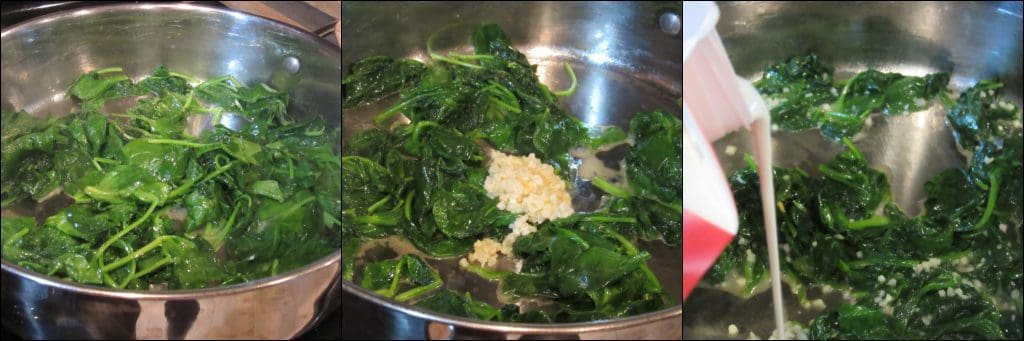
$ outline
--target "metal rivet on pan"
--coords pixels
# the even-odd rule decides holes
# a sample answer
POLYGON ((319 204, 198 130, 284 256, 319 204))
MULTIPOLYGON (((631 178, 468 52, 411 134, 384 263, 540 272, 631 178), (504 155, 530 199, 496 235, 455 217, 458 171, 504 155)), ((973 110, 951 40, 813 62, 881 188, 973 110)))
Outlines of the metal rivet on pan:
POLYGON ((288 56, 283 60, 283 65, 286 71, 291 74, 297 74, 300 69, 301 64, 297 58, 293 56, 288 56))
POLYGON ((674 35, 679 33, 681 29, 681 21, 678 14, 671 12, 666 12, 660 15, 659 22, 661 30, 665 33, 674 35))

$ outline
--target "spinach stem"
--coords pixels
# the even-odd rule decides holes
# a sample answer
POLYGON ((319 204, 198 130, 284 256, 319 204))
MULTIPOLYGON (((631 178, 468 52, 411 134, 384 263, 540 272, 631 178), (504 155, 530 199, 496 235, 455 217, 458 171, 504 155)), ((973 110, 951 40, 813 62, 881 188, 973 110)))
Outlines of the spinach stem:
POLYGON ((367 212, 372 214, 374 212, 381 207, 390 200, 390 196, 385 196, 385 197, 379 200, 367 208, 367 212))
MULTIPOLYGON (((661 286, 660 282, 647 265, 646 262, 642 262, 640 268, 647 279, 644 283, 648 290, 659 293, 663 291, 663 287, 661 286)), ((632 242, 631 242, 622 235, 609 228, 604 231, 610 236, 617 240, 623 247, 627 255, 635 257, 639 255, 639 251, 632 242)))
POLYGON ((521 111, 520 109, 512 106, 496 98, 490 96, 489 100, 490 102, 502 107, 512 112, 516 113, 520 113, 521 111))
POLYGON ((571 85, 569 89, 562 91, 557 91, 553 92, 556 96, 560 96, 562 97, 572 95, 575 91, 577 87, 577 79, 573 70, 570 65, 565 61, 563 64, 571 79, 571 85))
POLYGON ((840 111, 844 111, 845 98, 847 94, 852 83, 859 77, 863 74, 863 72, 857 74, 852 78, 848 80, 844 86, 840 96, 837 102, 838 110, 840 111))
POLYGON ((444 284, 439 280, 435 280, 435 281, 425 285, 411 289, 400 294, 394 297, 396 301, 402 302, 414 299, 442 286, 444 284))
POLYGON ((103 282, 109 286, 110 287, 117 287, 117 284, 109 274, 101 271, 101 276, 103 280, 103 282))
POLYGON ((13 244, 13 243, 21 238, 30 232, 30 228, 24 228, 16 233, 12 236, 6 241, 4 246, 13 244))
MULTIPOLYGON (((130 282, 130 278, 136 273, 136 262, 133 260, 129 269, 129 272, 124 280, 119 286, 110 275, 109 271, 102 271, 102 268, 107 265, 103 263, 105 261, 101 258, 98 265, 101 269, 101 275, 104 283, 111 287, 122 288, 130 282)), ((129 254, 133 252, 131 245, 127 243, 122 240, 118 240, 118 242, 124 250, 125 252, 129 254)))
POLYGON ((386 215, 368 215, 364 216, 356 216, 352 219, 356 222, 362 224, 369 224, 379 226, 394 226, 399 224, 399 220, 394 217, 386 215))
POLYGON ((95 157, 94 156, 93 161, 96 161, 109 164, 121 164, 118 161, 106 158, 99 157, 95 157))
POLYGON ((472 60, 481 59, 495 59, 494 55, 480 54, 467 55, 454 52, 448 52, 449 56, 455 58, 472 60))
POLYGON ((517 97, 506 87, 492 80, 487 83, 491 84, 483 89, 488 90, 495 90, 493 92, 498 98, 491 97, 490 100, 498 102, 507 109, 515 113, 521 113, 521 111, 517 97))
POLYGON ((227 171, 237 164, 239 163, 236 161, 231 161, 231 162, 224 166, 218 168, 213 172, 212 172, 205 177, 199 182, 201 183, 210 180, 215 177, 227 171))
POLYGON ((555 97, 554 99, 552 92, 547 88, 547 86, 539 82, 535 83, 535 88, 537 88, 545 97, 545 98, 548 102, 552 102, 555 101, 555 97))
POLYGON ((493 80, 489 80, 488 85, 481 90, 493 93, 499 97, 506 100, 511 100, 513 101, 517 99, 514 94, 508 88, 501 84, 493 80))
POLYGON ((116 164, 114 165, 120 164, 120 162, 113 160, 105 158, 99 157, 95 157, 91 159, 91 161, 95 168, 101 172, 103 172, 103 171, 99 164, 100 162, 108 164, 116 164))
POLYGON ((142 136, 153 136, 153 134, 146 130, 133 126, 128 127, 128 128, 141 133, 142 136))
POLYGON ((384 293, 386 297, 394 297, 398 287, 404 265, 408 262, 409 256, 403 256, 396 264, 394 270, 394 274, 389 288, 385 289, 384 293))
POLYGON ((141 248, 119 259, 112 263, 106 265, 101 268, 102 271, 107 272, 117 268, 141 256, 155 248, 159 246, 165 240, 170 237, 166 236, 159 236, 149 243, 141 248))
POLYGON ((859 150, 852 142, 852 141, 847 138, 843 137, 842 140, 843 144, 847 146, 851 152, 852 152, 856 155, 858 159, 863 160, 864 158, 863 154, 859 151, 859 150))
POLYGON ((219 167, 198 182, 192 181, 186 181, 183 185, 179 186, 173 190, 168 194, 168 200, 176 197, 191 189, 195 185, 209 180, 225 172, 234 166, 238 161, 232 161, 227 164, 219 167))
POLYGON ((265 90, 272 93, 280 93, 279 91, 270 86, 265 83, 260 83, 260 86, 265 90))
POLYGON ((146 275, 154 271, 172 261, 171 257, 164 257, 152 265, 128 277, 118 288, 123 288, 127 286, 130 282, 136 279, 146 275))
POLYGON ((294 168, 292 159, 290 157, 286 157, 286 159, 288 166, 289 175, 289 179, 294 179, 294 168))
POLYGON ((85 195, 86 194, 90 196, 113 196, 116 194, 106 191, 102 190, 92 186, 88 186, 84 188, 85 195))
POLYGON ((498 270, 490 269, 475 265, 468 264, 462 267, 466 269, 466 270, 474 273, 485 279, 492 280, 502 280, 510 274, 507 272, 498 270))
POLYGON ((621 188, 605 180, 599 176, 595 176, 591 179, 591 183, 603 191, 615 197, 623 198, 627 198, 632 197, 632 194, 626 189, 621 188))
POLYGON ((589 249, 590 245, 584 239, 574 232, 570 230, 552 226, 552 227, 559 235, 577 243, 581 245, 583 250, 589 249))
MULTIPOLYGON (((231 230, 235 227, 235 220, 240 206, 237 202, 233 209, 231 214, 227 220, 224 224, 214 235, 214 239, 211 245, 214 250, 219 250, 227 236, 230 235, 231 230)), ((250 203, 251 206, 251 199, 249 199, 250 203)))
POLYGON ((185 81, 193 82, 198 81, 194 78, 190 76, 176 72, 172 71, 167 71, 170 76, 181 78, 187 80, 185 81))
POLYGON ((110 122, 110 125, 114 127, 126 140, 133 140, 136 138, 126 134, 128 133, 124 131, 124 128, 120 127, 120 125, 115 122, 110 122))
POLYGON ((632 217, 625 217, 603 216, 585 216, 580 219, 582 221, 604 222, 615 223, 623 223, 636 224, 637 220, 632 217))
POLYGON ((411 216, 412 206, 412 201, 414 197, 415 192, 413 191, 409 191, 409 192, 406 196, 404 206, 404 213, 407 220, 411 222, 412 220, 411 216))
POLYGON ((647 198, 664 207, 670 209, 678 214, 682 214, 682 207, 681 203, 677 203, 675 202, 671 203, 667 203, 654 196, 647 196, 647 198))
POLYGON ((178 145, 197 148, 210 147, 214 146, 218 146, 220 144, 210 144, 198 143, 180 140, 168 139, 146 139, 145 142, 155 144, 167 144, 178 145))
POLYGON ((123 229, 105 242, 99 248, 93 258, 93 262, 98 263, 106 249, 116 241, 146 221, 156 208, 157 204, 155 201, 150 206, 144 214, 144 215, 130 225, 123 229))
POLYGON ((102 74, 118 72, 123 72, 123 69, 120 67, 110 67, 108 68, 101 69, 94 72, 97 74, 102 74))
POLYGON ((748 153, 744 153, 744 159, 746 162, 749 170, 756 172, 757 170, 757 164, 752 155, 748 153))
POLYGON ((416 124, 413 131, 412 136, 415 146, 419 147, 420 143, 420 134, 423 129, 430 127, 435 127, 439 126, 438 123, 431 121, 421 121, 416 124))
POLYGON ((862 230, 868 228, 876 227, 880 227, 888 225, 890 221, 887 216, 881 215, 876 215, 869 218, 852 222, 849 223, 847 227, 850 230, 862 230))
POLYGON ((454 59, 443 56, 435 53, 431 53, 430 55, 432 59, 433 59, 453 64, 473 68, 478 69, 482 69, 482 66, 467 63, 454 59))
POLYGON ((985 210, 982 217, 979 222, 975 224, 975 228, 981 227, 985 225, 989 220, 994 209, 996 200, 998 195, 998 190, 1000 182, 1000 175, 998 173, 990 175, 990 181, 988 197, 985 210))
POLYGON ((401 100, 396 104, 385 111, 379 114, 374 117, 374 122, 377 124, 382 124, 386 121, 391 118, 401 110, 407 105, 422 98, 436 95, 444 93, 439 90, 421 94, 419 94, 409 98, 405 98, 401 100))
POLYGON ((831 179, 842 183, 852 188, 858 188, 853 182, 852 175, 844 174, 838 171, 832 169, 828 167, 824 164, 820 164, 818 168, 821 173, 827 177, 831 179))
POLYGON ((973 181, 976 186, 985 191, 987 191, 989 190, 989 186, 980 180, 976 178, 973 181))
POLYGON ((168 201, 172 198, 174 198, 188 190, 192 188, 196 182, 195 182, 191 180, 187 180, 183 185, 179 186, 173 190, 168 194, 168 201))
POLYGON ((189 91, 189 94, 183 107, 185 110, 189 110, 188 109, 194 101, 194 89, 189 91))

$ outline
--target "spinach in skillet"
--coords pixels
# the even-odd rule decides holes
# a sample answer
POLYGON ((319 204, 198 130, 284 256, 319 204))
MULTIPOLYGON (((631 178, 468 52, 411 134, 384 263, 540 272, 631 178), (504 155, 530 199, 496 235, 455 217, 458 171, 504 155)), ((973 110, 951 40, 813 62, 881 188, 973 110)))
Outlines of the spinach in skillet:
POLYGON ((946 72, 930 74, 923 77, 906 76, 898 73, 885 73, 871 69, 859 73, 847 80, 834 82, 834 66, 822 63, 814 53, 804 56, 796 56, 786 61, 766 66, 761 79, 753 84, 772 106, 770 110, 773 123, 785 130, 798 131, 818 127, 824 136, 838 141, 843 137, 851 137, 861 130, 865 121, 871 114, 881 112, 888 115, 898 115, 926 108, 929 100, 944 94, 950 75, 946 72))
POLYGON ((555 321, 587 321, 623 317, 656 310, 668 306, 670 302, 659 281, 645 263, 651 255, 640 250, 624 236, 618 233, 610 222, 596 221, 582 215, 575 215, 567 218, 542 224, 537 231, 516 241, 513 251, 524 261, 523 272, 519 273, 489 270, 470 265, 471 270, 486 278, 499 279, 503 293, 515 297, 541 297, 553 299, 558 303, 559 309, 555 316, 555 321))
MULTIPOLYGON (((430 258, 451 258, 468 254, 477 240, 488 238, 503 240, 518 215, 497 208, 497 200, 489 197, 483 185, 487 175, 485 146, 514 155, 534 154, 568 180, 569 150, 576 147, 595 148, 627 139, 626 131, 616 128, 593 132, 558 108, 557 96, 572 94, 576 79, 567 66, 574 83, 568 91, 553 92, 537 79, 536 70, 497 25, 483 25, 471 37, 475 55, 451 54, 444 56, 427 50, 436 63, 425 65, 415 61, 397 61, 384 57, 372 57, 356 62, 345 80, 345 102, 353 105, 372 103, 398 92, 398 102, 375 117, 379 127, 361 131, 345 143, 342 152, 343 195, 341 203, 344 252, 343 276, 381 294, 441 312, 492 321, 541 322, 587 321, 620 317, 657 310, 670 305, 670 300, 646 264, 651 255, 638 249, 628 237, 663 240, 677 246, 681 237, 681 120, 663 112, 640 113, 631 125, 631 132, 639 142, 627 159, 628 176, 637 179, 635 186, 611 194, 620 195, 596 212, 543 223, 535 233, 518 239, 513 252, 524 262, 522 273, 465 265, 472 273, 499 282, 504 294, 513 298, 539 298, 552 301, 552 309, 521 312, 513 303, 498 308, 440 287, 436 272, 419 257, 408 255, 363 264, 360 272, 355 258, 362 243, 383 237, 402 236, 430 258), (382 125, 401 111, 411 122, 382 125)), ((619 188, 598 178, 595 183, 610 191, 619 188)))
POLYGON ((682 197, 682 124, 680 119, 660 111, 646 113, 638 113, 630 122, 630 131, 635 142, 629 148, 625 159, 626 175, 630 186, 624 188, 598 177, 594 178, 591 183, 612 197, 597 211, 589 215, 588 220, 611 223, 620 231, 631 237, 637 237, 643 240, 660 240, 669 245, 678 245, 681 241, 681 233, 682 197))
MULTIPOLYGON (((1001 83, 983 80, 949 104, 947 116, 960 148, 971 153, 966 168, 946 170, 925 183, 924 213, 908 217, 892 202, 887 176, 873 168, 855 146, 843 134, 829 135, 828 126, 835 123, 827 120, 820 126, 825 135, 840 137, 847 149, 816 169, 820 175, 813 178, 799 168, 774 168, 773 175, 776 193, 783 272, 794 282, 799 299, 806 304, 806 287, 832 287, 844 291, 847 302, 830 309, 809 324, 808 336, 813 339, 1021 339, 1022 300, 1021 197, 1022 188, 1021 115, 1019 108, 997 98, 1001 83)), ((763 227, 756 169, 752 164, 729 177, 740 213, 739 242, 728 247, 704 279, 707 284, 720 284, 734 274, 745 282, 739 293, 749 296, 768 276, 763 227)), ((945 76, 933 75, 918 79, 868 70, 846 81, 840 107, 893 112, 902 106, 913 107, 913 103, 899 99, 924 98, 944 93, 945 76)), ((777 94, 779 88, 798 88, 816 82, 807 70, 828 71, 832 67, 818 63, 813 55, 770 67, 759 89, 777 94)), ((795 114, 778 118, 812 126, 818 112, 811 105, 795 106, 798 102, 785 102, 772 112, 790 110, 795 114)))
POLYGON ((341 160, 332 147, 338 132, 329 132, 321 118, 296 122, 286 111, 288 96, 263 84, 248 87, 228 75, 196 84, 191 78, 159 67, 147 78, 135 84, 116 67, 82 75, 67 92, 82 102, 67 116, 47 119, 31 116, 23 112, 2 112, 2 207, 12 208, 58 196, 70 198, 74 203, 40 222, 30 218, 2 218, 3 258, 41 273, 90 284, 143 290, 157 287, 169 289, 199 288, 243 282, 284 272, 323 257, 339 247, 341 218, 341 160), (187 117, 202 114, 218 116, 225 111, 248 117, 253 123, 236 132, 219 125, 198 137, 186 135, 187 117), (137 104, 122 113, 102 113, 106 101, 127 97, 137 97, 137 104))
POLYGON ((497 25, 484 25, 474 33, 472 39, 476 55, 453 54, 446 57, 431 52, 432 57, 441 62, 424 69, 419 62, 408 60, 395 62, 385 57, 371 57, 353 64, 350 75, 342 81, 346 84, 345 103, 375 102, 396 91, 402 95, 398 103, 378 115, 375 120, 381 124, 401 111, 415 124, 426 122, 458 130, 463 134, 482 139, 499 151, 521 155, 533 153, 539 158, 552 164, 565 177, 568 173, 569 149, 589 142, 588 131, 578 119, 564 113, 557 105, 556 95, 537 79, 535 65, 529 64, 525 57, 511 46, 510 41, 497 25), (372 89, 373 96, 361 95, 369 91, 363 89, 372 89), (371 68, 366 64, 378 64, 371 68))

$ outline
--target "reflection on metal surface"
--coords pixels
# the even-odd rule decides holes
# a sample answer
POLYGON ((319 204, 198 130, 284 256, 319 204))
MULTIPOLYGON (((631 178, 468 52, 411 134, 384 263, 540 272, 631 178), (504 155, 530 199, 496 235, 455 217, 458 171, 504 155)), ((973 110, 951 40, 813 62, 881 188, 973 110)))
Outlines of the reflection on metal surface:
MULTIPOLYGON (((658 21, 664 7, 682 10, 677 2, 661 3, 498 3, 444 4, 414 3, 397 6, 387 4, 343 2, 342 64, 346 67, 364 57, 382 55, 428 61, 425 43, 433 34, 432 51, 442 54, 449 51, 469 52, 468 37, 479 24, 496 22, 537 68, 539 79, 551 89, 567 89, 570 83, 562 62, 571 64, 580 83, 576 93, 559 99, 563 110, 592 127, 610 125, 625 127, 636 112, 658 109, 682 114, 676 100, 681 97, 682 40, 661 32, 658 21)), ((609 321, 547 325, 494 323, 440 315, 379 297, 349 282, 343 280, 346 322, 367 327, 343 330, 347 337, 424 338, 447 331, 455 338, 622 338, 681 338, 681 304, 653 313, 609 321)), ((641 246, 654 256, 649 264, 673 299, 681 303, 681 247, 671 248, 657 242, 641 246)), ((474 297, 495 305, 495 284, 458 270, 454 262, 431 261, 431 265, 437 267, 447 287, 457 291, 470 291, 474 297)), ((343 140, 371 126, 370 117, 392 105, 393 99, 373 105, 344 111, 342 130, 343 140)), ((580 187, 580 194, 589 191, 590 185, 580 187)), ((574 207, 587 206, 574 200, 574 207)))
POLYGON ((434 322, 430 322, 428 325, 428 334, 430 339, 435 340, 445 340, 453 338, 455 329, 454 326, 441 323, 434 322))
POLYGON ((608 94, 604 86, 606 79, 602 77, 593 77, 591 82, 587 82, 587 86, 589 89, 587 96, 589 99, 586 115, 587 120, 584 122, 590 127, 595 127, 601 124, 599 117, 605 112, 603 104, 605 98, 608 94))
POLYGON ((41 338, 180 338, 195 339, 228 338, 270 339, 294 337, 311 326, 319 316, 332 310, 337 301, 337 284, 340 279, 340 251, 310 265, 278 276, 248 283, 213 289, 156 293, 107 289, 83 285, 41 276, 4 262, 1 276, 3 287, 3 321, 5 326, 26 337, 41 338))
POLYGON ((127 18, 103 7, 87 9, 89 16, 75 16, 67 13, 50 15, 3 31, 3 62, 1 91, 3 95, 3 108, 22 109, 34 114, 67 113, 71 107, 69 101, 53 101, 52 96, 65 91, 79 74, 105 67, 121 66, 129 76, 150 74, 157 65, 162 64, 175 71, 200 77, 234 74, 244 83, 262 81, 279 90, 289 92, 291 105, 309 113, 325 113, 327 122, 336 122, 340 114, 339 79, 341 70, 336 47, 286 26, 259 18, 220 9, 188 5, 133 5, 132 10, 144 12, 127 18), (304 58, 302 72, 291 74, 281 68, 287 56, 300 56, 304 58))
MULTIPOLYGON (((231 74, 247 83, 262 81, 290 94, 290 110, 303 115, 322 115, 330 130, 339 125, 341 67, 337 48, 318 38, 265 19, 227 11, 184 4, 128 4, 57 13, 5 29, 2 34, 2 61, 0 91, 4 109, 25 110, 36 115, 68 113, 72 102, 62 95, 79 74, 103 67, 122 66, 128 75, 149 74, 157 65, 201 78, 231 74), (304 56, 304 71, 290 77, 276 77, 285 56, 281 51, 304 56)), ((340 305, 340 250, 306 266, 276 276, 236 285, 200 290, 165 292, 146 292, 109 289, 79 284, 43 276, 3 261, 0 274, 3 326, 27 338, 107 338, 278 339, 296 337, 340 305)))
POLYGON ((682 331, 679 322, 682 312, 680 307, 668 308, 663 310, 610 321, 601 321, 577 323, 551 324, 499 323, 432 313, 408 304, 385 299, 348 281, 343 281, 345 306, 343 305, 347 318, 367 327, 362 330, 346 330, 353 338, 368 337, 397 339, 410 337, 423 338, 429 336, 431 325, 447 325, 452 331, 454 338, 509 338, 513 336, 526 338, 547 337, 556 336, 560 339, 612 339, 679 339, 682 331), (359 311, 349 311, 349 306, 360 307, 359 311), (373 328, 384 324, 387 328, 373 328))
POLYGON ((596 47, 588 51, 586 55, 587 60, 592 63, 596 65, 602 65, 607 63, 612 60, 608 53, 609 49, 610 42, 606 39, 599 41, 596 47))
MULTIPOLYGON (((836 79, 845 79, 868 67, 918 76, 937 71, 953 71, 949 87, 956 91, 965 90, 981 79, 999 77, 1006 86, 1000 94, 1016 104, 1021 103, 1022 57, 1022 35, 1021 6, 1019 2, 972 3, 889 3, 869 6, 861 3, 721 3, 722 16, 717 28, 737 72, 751 80, 759 78, 763 67, 791 56, 814 52, 825 61, 836 66, 836 79)), ((909 215, 921 213, 925 181, 946 169, 963 166, 966 160, 957 151, 951 134, 945 123, 946 109, 936 100, 929 109, 900 116, 875 115, 855 143, 870 163, 887 173, 894 201, 909 215)), ((726 333, 728 324, 736 324, 744 337, 751 331, 765 338, 773 331, 771 295, 757 295, 746 301, 717 290, 697 288, 688 299, 684 330, 686 339, 730 338, 726 333)), ((818 130, 796 133, 781 133, 774 136, 773 149, 776 165, 801 168, 814 175, 818 164, 827 161, 842 150, 842 146, 824 139, 818 130)), ((748 134, 735 133, 714 144, 726 171, 743 167, 742 151, 751 151, 748 134), (724 147, 734 145, 742 152, 725 158, 724 147)), ((818 310, 805 310, 796 303, 800 300, 788 290, 784 290, 787 318, 805 323, 822 313, 818 310)), ((829 307, 843 301, 836 295, 824 295, 816 288, 807 291, 807 299, 823 298, 829 307)))

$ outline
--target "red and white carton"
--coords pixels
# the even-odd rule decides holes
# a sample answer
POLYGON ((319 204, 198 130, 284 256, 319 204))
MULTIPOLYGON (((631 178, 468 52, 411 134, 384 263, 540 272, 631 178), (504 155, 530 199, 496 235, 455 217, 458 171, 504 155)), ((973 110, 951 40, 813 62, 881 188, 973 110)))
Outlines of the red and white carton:
POLYGON ((714 26, 717 22, 719 14, 717 7, 713 2, 684 2, 683 139, 683 292, 684 300, 736 234, 738 221, 735 203, 717 156, 711 146, 711 142, 734 130, 748 126, 755 120, 768 112, 763 100, 749 83, 736 75, 714 26))

